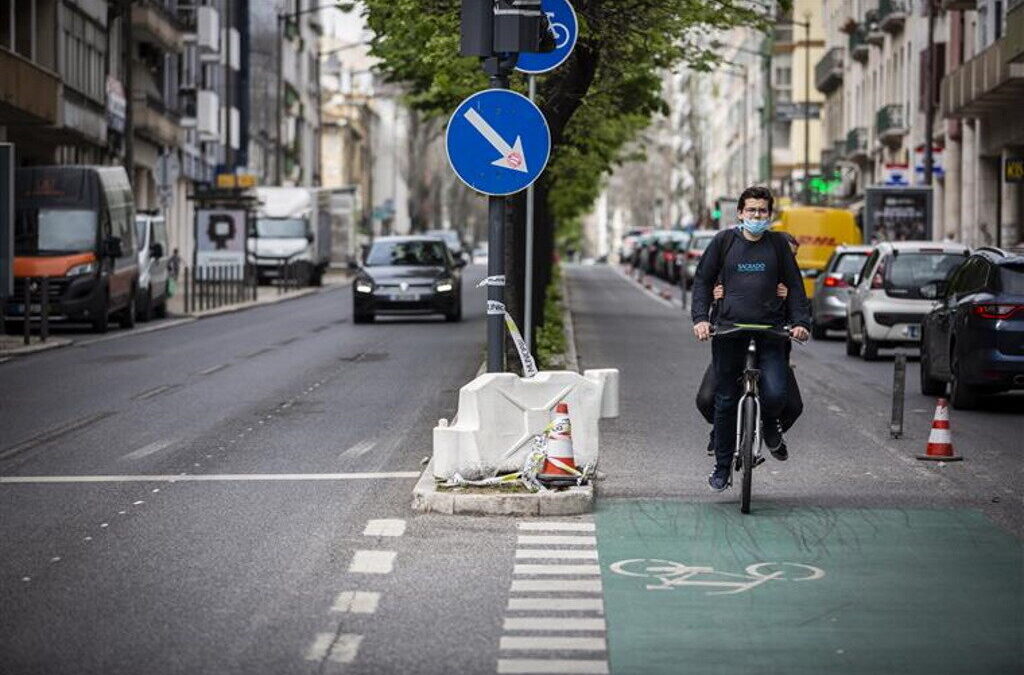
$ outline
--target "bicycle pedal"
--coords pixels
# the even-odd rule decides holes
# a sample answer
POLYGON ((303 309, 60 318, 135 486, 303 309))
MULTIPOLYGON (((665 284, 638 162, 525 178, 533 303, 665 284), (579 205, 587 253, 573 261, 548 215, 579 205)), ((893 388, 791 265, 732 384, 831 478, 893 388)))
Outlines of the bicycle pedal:
POLYGON ((760 455, 754 456, 754 460, 753 464, 754 468, 758 467, 766 461, 764 457, 760 455))

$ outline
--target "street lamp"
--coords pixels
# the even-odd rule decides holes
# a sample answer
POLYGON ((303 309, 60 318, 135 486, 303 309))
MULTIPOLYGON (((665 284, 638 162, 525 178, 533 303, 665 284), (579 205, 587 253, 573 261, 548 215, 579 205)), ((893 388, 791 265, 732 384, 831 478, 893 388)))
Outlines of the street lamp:
MULTIPOLYGON (((283 71, 284 27, 288 21, 297 21, 299 17, 326 9, 343 9, 339 4, 335 3, 287 12, 278 12, 276 16, 277 40, 278 47, 277 54, 276 73, 277 77, 275 103, 276 114, 275 153, 275 184, 282 185, 282 154, 283 146, 282 141, 283 109, 283 71)), ((318 90, 321 83, 317 82, 318 90)))
POLYGON ((743 166, 742 183, 742 189, 746 189, 747 185, 747 156, 748 132, 747 105, 749 101, 748 86, 748 66, 745 64, 741 64, 725 61, 722 64, 741 69, 742 75, 728 69, 723 69, 722 72, 733 77, 742 78, 743 84, 744 118, 742 124, 742 141, 741 139, 742 150, 741 161, 743 166))

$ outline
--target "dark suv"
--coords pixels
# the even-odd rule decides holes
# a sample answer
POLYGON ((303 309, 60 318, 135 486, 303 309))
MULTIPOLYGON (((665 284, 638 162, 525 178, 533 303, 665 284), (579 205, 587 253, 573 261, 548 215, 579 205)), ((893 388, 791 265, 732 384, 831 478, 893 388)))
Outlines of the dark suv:
POLYGON ((923 320, 920 364, 921 392, 926 395, 942 395, 949 383, 951 404, 956 408, 970 408, 977 404, 977 396, 1015 389, 1024 389, 1024 256, 984 246, 977 250, 943 282, 929 284, 922 288, 922 294, 937 299, 937 304, 923 320))

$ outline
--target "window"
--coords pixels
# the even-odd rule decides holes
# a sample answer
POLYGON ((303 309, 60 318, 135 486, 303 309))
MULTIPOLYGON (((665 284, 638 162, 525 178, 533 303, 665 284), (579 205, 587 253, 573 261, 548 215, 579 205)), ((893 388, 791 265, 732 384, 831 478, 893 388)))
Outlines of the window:
POLYGON ((106 35, 103 29, 71 6, 65 5, 66 18, 63 36, 65 45, 64 52, 64 61, 61 68, 65 86, 69 86, 80 93, 100 104, 105 104, 106 48, 106 35))

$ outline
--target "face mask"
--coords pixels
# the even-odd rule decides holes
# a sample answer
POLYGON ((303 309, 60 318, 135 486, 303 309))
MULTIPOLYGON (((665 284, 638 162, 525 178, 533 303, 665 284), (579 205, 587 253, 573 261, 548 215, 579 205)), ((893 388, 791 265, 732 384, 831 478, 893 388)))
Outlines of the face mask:
POLYGON ((765 219, 761 220, 749 219, 743 218, 740 224, 740 226, 752 235, 760 235, 767 231, 770 227, 770 219, 765 219))

